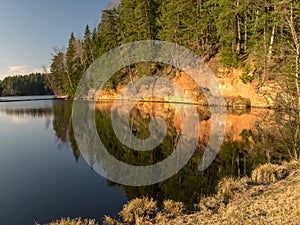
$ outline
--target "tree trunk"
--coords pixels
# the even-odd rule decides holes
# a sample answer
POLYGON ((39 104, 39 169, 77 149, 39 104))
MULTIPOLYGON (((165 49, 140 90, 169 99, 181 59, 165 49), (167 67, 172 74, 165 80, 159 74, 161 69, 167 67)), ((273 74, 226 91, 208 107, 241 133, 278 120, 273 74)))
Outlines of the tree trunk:
POLYGON ((271 59, 273 46, 275 34, 276 26, 277 25, 273 25, 271 38, 270 39, 269 51, 268 56, 268 57, 269 62, 271 59))
POLYGON ((291 2, 290 9, 290 15, 286 16, 286 20, 290 29, 290 31, 292 38, 294 46, 294 50, 295 54, 294 58, 295 62, 295 75, 294 79, 296 88, 295 98, 296 96, 297 102, 295 108, 296 113, 295 117, 296 127, 294 133, 293 141, 294 159, 298 159, 299 144, 300 138, 300 120, 299 122, 300 114, 300 95, 299 74, 299 69, 300 45, 298 36, 294 22, 294 12, 292 3, 291 2))
POLYGON ((248 32, 247 31, 248 27, 246 26, 248 26, 247 21, 248 17, 247 16, 247 10, 245 13, 245 26, 244 30, 245 28, 244 41, 244 49, 246 52, 247 48, 247 44, 248 32))
POLYGON ((237 24, 238 34, 238 38, 237 49, 236 49, 238 54, 242 53, 241 52, 241 38, 242 40, 241 32, 241 28, 240 19, 238 15, 237 18, 237 24))
MULTIPOLYGON (((241 42, 242 38, 241 31, 241 22, 239 14, 236 15, 237 25, 238 38, 237 49, 236 47, 237 54, 240 54, 241 52, 241 42)), ((239 8, 239 1, 237 1, 237 8, 239 8)))

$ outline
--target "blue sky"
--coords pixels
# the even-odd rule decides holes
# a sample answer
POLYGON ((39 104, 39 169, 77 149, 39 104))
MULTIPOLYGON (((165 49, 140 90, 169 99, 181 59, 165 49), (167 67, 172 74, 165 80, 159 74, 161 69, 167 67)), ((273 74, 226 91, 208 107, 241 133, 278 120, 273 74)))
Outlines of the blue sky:
POLYGON ((66 47, 71 32, 74 32, 77 37, 83 37, 84 30, 86 25, 90 25, 91 29, 100 21, 101 15, 101 11, 107 7, 111 0, 0 0, 0 80, 5 76, 20 74, 25 74, 31 72, 41 71, 43 65, 49 68, 51 61, 51 54, 54 46, 62 47, 66 47))

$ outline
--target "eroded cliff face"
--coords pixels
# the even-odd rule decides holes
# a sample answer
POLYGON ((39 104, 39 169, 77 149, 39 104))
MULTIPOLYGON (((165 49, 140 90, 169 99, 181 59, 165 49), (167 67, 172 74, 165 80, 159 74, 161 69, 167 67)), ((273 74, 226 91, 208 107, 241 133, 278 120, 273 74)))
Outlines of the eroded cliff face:
MULTIPOLYGON (((219 85, 219 88, 226 101, 227 106, 232 107, 244 108, 252 106, 253 107, 274 107, 276 103, 275 100, 277 96, 283 93, 282 89, 276 81, 272 80, 265 81, 264 84, 259 84, 259 80, 255 79, 249 83, 246 84, 239 78, 246 72, 242 69, 226 68, 220 64, 216 58, 213 58, 208 64, 215 76, 219 85)), ((182 93, 178 92, 174 92, 174 94, 170 94, 170 86, 166 83, 163 82, 159 83, 155 83, 155 88, 162 93, 165 93, 164 98, 165 101, 178 102, 191 102, 202 105, 207 105, 208 103, 203 90, 207 89, 207 87, 200 87, 189 74, 178 70, 173 81, 184 90, 184 94, 189 95, 189 100, 183 97, 182 93)), ((125 92, 121 93, 124 88, 123 83, 117 87, 117 90, 103 91, 99 94, 99 100, 111 100, 116 98, 123 99, 132 99, 125 92)), ((144 84, 139 86, 137 91, 140 96, 149 96, 141 98, 137 97, 137 99, 144 100, 156 100, 155 95, 152 91, 154 87, 152 84, 144 84)))
MULTIPOLYGON (((216 79, 219 84, 219 88, 226 101, 227 106, 236 107, 274 107, 276 104, 276 97, 282 93, 283 93, 282 89, 277 81, 271 80, 266 81, 262 84, 259 84, 259 80, 255 79, 253 81, 246 84, 239 78, 246 72, 242 69, 226 68, 220 64, 216 58, 213 58, 208 64, 208 65, 215 75, 216 79)), ((201 94, 201 90, 193 79, 189 75, 184 72, 180 72, 178 71, 174 80, 177 84, 183 87, 187 92, 190 97, 196 102, 201 104, 206 103, 205 96, 201 94)))
MULTIPOLYGON (((271 80, 266 80, 263 84, 259 84, 259 80, 255 79, 251 82, 245 84, 240 78, 246 71, 242 69, 226 68, 221 65, 217 58, 213 58, 208 64, 209 68, 213 71, 217 78, 219 83, 219 87, 222 93, 225 98, 231 98, 240 96, 243 99, 248 99, 250 102, 252 107, 274 107, 276 103, 275 100, 277 95, 279 95, 283 92, 280 86, 277 81, 271 80)), ((253 68, 249 75, 253 75, 253 68)))

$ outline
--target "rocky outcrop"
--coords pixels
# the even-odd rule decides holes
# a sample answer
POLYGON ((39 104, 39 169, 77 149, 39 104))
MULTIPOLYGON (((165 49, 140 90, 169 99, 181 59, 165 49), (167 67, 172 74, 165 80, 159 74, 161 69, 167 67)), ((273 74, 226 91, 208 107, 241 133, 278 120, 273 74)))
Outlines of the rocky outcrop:
MULTIPOLYGON (((273 80, 267 80, 261 85, 257 79, 254 79, 253 81, 246 84, 241 80, 241 78, 245 72, 243 69, 226 68, 220 64, 217 58, 213 58, 208 64, 209 66, 216 76, 219 82, 219 87, 222 93, 225 98, 236 96, 240 96, 241 98, 250 100, 252 107, 274 107, 276 102, 275 98, 283 92, 282 88, 277 81, 273 80)), ((253 68, 249 75, 252 76, 253 68)))
MULTIPOLYGON (((207 88, 205 87, 200 88, 198 84, 187 74, 183 72, 177 72, 174 80, 177 84, 183 88, 192 100, 196 103, 204 105, 207 105, 208 103, 205 96, 203 91, 206 91, 207 88)), ((220 86, 219 87, 225 99, 226 103, 228 107, 241 108, 246 108, 251 107, 252 104, 251 99, 249 94, 245 94, 244 92, 235 90, 234 90, 229 91, 225 89, 229 87, 233 89, 233 85, 227 85, 228 81, 224 82, 224 78, 220 78, 218 75, 217 80, 220 84, 220 86)))
MULTIPOLYGON (((214 73, 219 84, 219 88, 226 101, 228 107, 238 108, 259 107, 276 107, 276 99, 282 95, 283 91, 279 84, 274 80, 265 81, 264 84, 260 84, 258 80, 254 80, 246 84, 241 80, 241 76, 246 72, 242 69, 226 68, 218 62, 217 58, 213 58, 208 64, 208 65, 214 73)), ((206 87, 200 87, 188 73, 177 71, 173 81, 184 90, 184 94, 190 97, 188 100, 182 96, 182 93, 170 94, 170 88, 169 84, 160 83, 156 83, 154 87, 162 93, 166 93, 163 99, 159 99, 162 100, 172 102, 185 102, 203 105, 208 105, 207 99, 204 93, 205 91, 208 95, 210 90, 206 87)), ((121 91, 125 85, 119 85, 116 91, 102 91, 99 96, 99 100, 106 100, 118 98, 121 99, 133 99, 121 91)), ((138 87, 138 90, 134 90, 141 96, 147 96, 149 97, 138 98, 134 100, 156 101, 155 95, 153 93, 153 84, 143 84, 138 87)))

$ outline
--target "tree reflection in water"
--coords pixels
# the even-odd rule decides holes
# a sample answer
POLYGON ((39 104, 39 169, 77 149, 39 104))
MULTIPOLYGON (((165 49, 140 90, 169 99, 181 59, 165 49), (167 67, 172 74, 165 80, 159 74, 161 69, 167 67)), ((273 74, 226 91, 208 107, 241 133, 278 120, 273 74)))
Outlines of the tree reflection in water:
MULTIPOLYGON (((152 197, 161 203, 165 199, 171 199, 185 203, 187 205, 192 205, 199 202, 201 197, 216 193, 216 186, 219 180, 226 176, 230 176, 237 177, 250 174, 253 169, 258 165, 269 161, 274 162, 278 162, 289 158, 288 153, 284 151, 276 144, 271 145, 272 141, 277 140, 279 133, 275 132, 281 126, 275 121, 279 114, 273 111, 260 109, 236 110, 230 111, 227 116, 226 133, 225 140, 217 157, 209 168, 203 172, 198 171, 198 165, 206 146, 210 132, 210 113, 204 108, 198 107, 200 122, 200 132, 199 143, 193 156, 183 169, 166 181, 153 185, 140 187, 122 186, 129 200, 139 197, 146 196, 152 197)), ((108 151, 117 159, 126 163, 139 166, 152 164, 163 160, 169 156, 178 142, 178 138, 180 134, 180 129, 174 109, 170 106, 159 103, 141 103, 131 110, 131 115, 130 122, 132 131, 135 136, 141 139, 147 138, 150 134, 148 125, 152 117, 161 117, 165 119, 167 126, 167 134, 162 143, 157 148, 152 151, 146 152, 140 152, 132 150, 123 145, 115 136, 111 121, 111 109, 112 103, 106 103, 102 102, 97 104, 96 109, 95 118, 98 134, 102 142, 108 151)), ((71 115, 72 111, 72 102, 66 101, 56 101, 52 108, 53 116, 53 127, 58 140, 63 144, 70 144, 75 158, 77 161, 81 154, 88 154, 89 163, 93 166, 101 162, 101 156, 96 152, 91 151, 87 152, 80 152, 76 144, 73 131, 71 115)), ((83 103, 82 110, 82 118, 89 115, 90 108, 88 103, 83 103)), ((120 186, 120 185, 107 180, 108 186, 120 186)), ((83 129, 83 140, 86 132, 83 129)))

